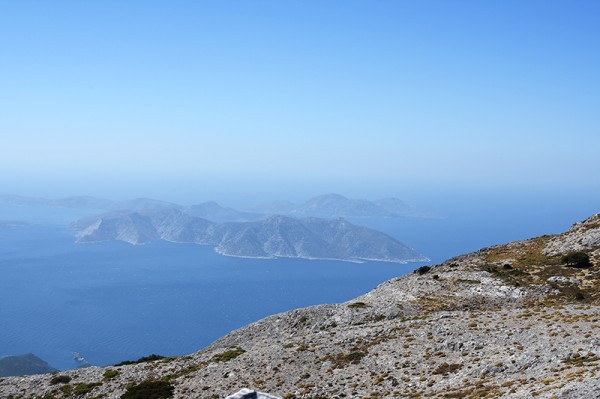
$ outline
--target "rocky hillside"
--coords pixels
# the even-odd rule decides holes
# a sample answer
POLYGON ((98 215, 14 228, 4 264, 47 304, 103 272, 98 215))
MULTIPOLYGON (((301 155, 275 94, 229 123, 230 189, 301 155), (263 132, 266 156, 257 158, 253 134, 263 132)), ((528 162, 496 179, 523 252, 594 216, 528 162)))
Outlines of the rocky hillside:
POLYGON ((172 209, 128 211, 113 212, 77 221, 73 226, 78 230, 77 241, 83 243, 118 240, 136 244, 142 244, 158 240, 182 243, 193 243, 213 246, 217 252, 224 255, 259 258, 285 257, 292 258, 325 258, 343 260, 374 260, 404 263, 429 260, 391 237, 379 232, 352 224, 342 219, 330 220, 315 218, 296 219, 288 217, 275 215, 259 221, 230 223, 216 223, 172 209))
POLYGON ((285 398, 525 398, 598 398, 600 380, 600 215, 595 215, 565 233, 497 246, 454 258, 432 268, 423 267, 410 274, 384 283, 372 291, 347 303, 317 306, 274 315, 228 334, 211 345, 191 355, 130 365, 74 370, 55 375, 4 378, 0 380, 0 398, 119 398, 126 392, 161 386, 176 398, 223 398, 245 386, 285 398))

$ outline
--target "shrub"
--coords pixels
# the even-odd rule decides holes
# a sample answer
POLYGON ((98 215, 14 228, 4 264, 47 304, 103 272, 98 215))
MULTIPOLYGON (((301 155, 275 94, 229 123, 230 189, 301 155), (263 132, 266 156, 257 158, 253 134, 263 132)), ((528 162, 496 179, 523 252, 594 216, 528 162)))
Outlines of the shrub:
POLYGON ((153 361, 164 359, 166 357, 159 355, 155 354, 151 354, 151 355, 144 357, 142 357, 137 360, 132 361, 128 360, 119 363, 114 366, 119 366, 135 364, 153 361))
POLYGON ((134 386, 129 387, 125 393, 119 398, 124 399, 163 399, 172 398, 174 391, 174 386, 168 382, 162 381, 156 381, 148 380, 134 386))
POLYGON ((572 267, 581 268, 591 267, 590 259, 588 254, 584 252, 572 252, 562 257, 561 261, 565 264, 572 267))
POLYGON ((68 384, 63 384, 65 385, 60 386, 60 390, 63 394, 66 397, 71 395, 73 390, 73 388, 72 386, 68 384))
POLYGON ((422 266, 418 268, 413 272, 420 275, 423 275, 427 273, 431 270, 431 267, 429 266, 422 266))
POLYGON ((68 383, 70 382, 72 378, 70 376, 64 375, 59 375, 54 377, 50 380, 50 384, 54 385, 60 383, 68 383))
POLYGON ((119 374, 119 371, 112 369, 107 369, 104 373, 104 378, 107 380, 109 380, 115 377, 119 374))
POLYGON ((362 302, 354 302, 349 304, 348 303, 348 308, 364 308, 368 306, 366 303, 362 302))
POLYGON ((365 357, 365 352, 355 351, 350 353, 343 356, 343 360, 344 360, 349 363, 356 364, 358 364, 363 357, 365 357))
POLYGON ((74 390, 75 394, 79 395, 83 395, 88 393, 92 391, 95 387, 102 385, 101 383, 78 383, 77 385, 76 383, 74 390))
POLYGON ((448 375, 449 373, 453 373, 459 370, 463 367, 461 364, 449 364, 444 362, 436 369, 433 372, 433 374, 438 375, 448 375))
POLYGON ((245 352, 246 351, 241 348, 237 347, 234 347, 222 353, 214 355, 211 360, 213 362, 226 362, 239 356, 245 352))

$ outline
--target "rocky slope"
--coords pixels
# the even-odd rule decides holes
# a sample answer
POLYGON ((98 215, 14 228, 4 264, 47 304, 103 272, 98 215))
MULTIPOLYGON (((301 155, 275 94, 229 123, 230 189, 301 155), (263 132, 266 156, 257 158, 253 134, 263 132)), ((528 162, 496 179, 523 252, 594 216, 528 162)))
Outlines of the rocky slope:
POLYGON ((564 234, 537 238, 483 249, 384 283, 372 291, 347 303, 315 306, 271 316, 226 335, 208 347, 188 356, 117 367, 80 369, 61 373, 69 382, 52 384, 53 375, 0 378, 0 397, 45 398, 117 398, 144 381, 152 381, 172 387, 175 398, 223 398, 245 386, 285 398, 515 398, 598 398, 600 382, 600 246, 595 238, 600 232, 600 215, 595 215, 564 234), (581 268, 565 264, 564 251, 583 251, 591 261, 589 266, 581 268))
POLYGON ((367 228, 354 225, 342 219, 330 220, 314 218, 296 219, 283 216, 271 216, 263 220, 252 222, 224 223, 214 223, 202 218, 194 217, 178 210, 163 209, 132 212, 128 211, 114 212, 80 220, 72 225, 78 230, 76 242, 83 243, 118 240, 136 244, 142 244, 158 240, 214 246, 216 251, 224 255, 259 258, 287 257, 292 258, 324 258, 342 260, 376 260, 403 263, 417 261, 428 261, 426 258, 389 236, 367 228))

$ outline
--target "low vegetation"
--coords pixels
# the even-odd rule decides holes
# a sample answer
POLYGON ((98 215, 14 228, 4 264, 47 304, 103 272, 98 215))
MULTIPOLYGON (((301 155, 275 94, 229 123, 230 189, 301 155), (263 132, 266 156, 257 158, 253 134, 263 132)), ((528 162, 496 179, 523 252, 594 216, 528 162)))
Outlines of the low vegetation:
POLYGON ((246 352, 242 348, 236 347, 232 347, 224 352, 214 355, 211 360, 213 362, 226 362, 235 358, 241 355, 246 352))
POLYGON ((354 302, 347 305, 349 309, 350 308, 353 309, 364 308, 368 306, 366 303, 362 302, 354 302))
POLYGON ((129 387, 121 397, 121 399, 167 399, 173 397, 174 391, 174 387, 170 382, 161 381, 147 380, 133 386, 129 387))
POLYGON ((97 387, 103 384, 100 383, 79 383, 75 385, 74 389, 74 393, 77 395, 82 395, 86 394, 90 392, 96 387, 97 387))
POLYGON ((71 381, 71 377, 66 375, 57 375, 59 376, 55 376, 50 380, 50 384, 55 385, 61 383, 68 383, 71 381))
POLYGON ((109 380, 119 375, 119 371, 112 369, 107 369, 104 373, 103 375, 106 380, 109 380))
POLYGON ((451 373, 453 373, 459 370, 463 367, 461 364, 449 364, 444 362, 437 368, 433 371, 434 376, 435 375, 447 375, 451 373))
POLYGON ((423 275, 427 273, 431 270, 431 267, 429 266, 422 266, 418 268, 413 272, 420 275, 423 275))
POLYGON ((340 353, 333 355, 329 355, 323 360, 329 360, 332 364, 332 368, 336 369, 343 368, 349 365, 353 364, 355 365, 360 363, 361 359, 363 359, 367 354, 365 351, 355 350, 348 353, 340 353))
POLYGON ((158 360, 165 359, 165 357, 160 355, 155 354, 151 354, 151 355, 139 358, 139 359, 131 361, 129 360, 124 361, 117 364, 114 366, 119 366, 135 364, 149 362, 158 360))
POLYGON ((568 266, 579 268, 587 268, 592 266, 590 260, 590 258, 588 254, 584 252, 572 252, 562 257, 561 261, 568 266))

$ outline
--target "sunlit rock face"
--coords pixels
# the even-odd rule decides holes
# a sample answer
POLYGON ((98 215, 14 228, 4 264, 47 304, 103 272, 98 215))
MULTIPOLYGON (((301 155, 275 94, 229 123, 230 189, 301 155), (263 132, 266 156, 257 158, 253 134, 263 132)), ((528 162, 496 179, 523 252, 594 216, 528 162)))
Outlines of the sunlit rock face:
POLYGON ((180 243, 193 243, 213 246, 218 253, 228 256, 256 258, 278 258, 330 259, 350 261, 362 261, 369 260, 401 263, 429 261, 425 257, 392 237, 380 232, 364 227, 355 225, 343 219, 335 219, 331 220, 311 217, 299 219, 275 214, 259 221, 245 222, 216 223, 173 209, 151 209, 142 211, 118 211, 81 219, 73 223, 72 227, 77 231, 77 243, 89 243, 115 240, 127 242, 135 245, 148 243, 159 240, 180 243))

